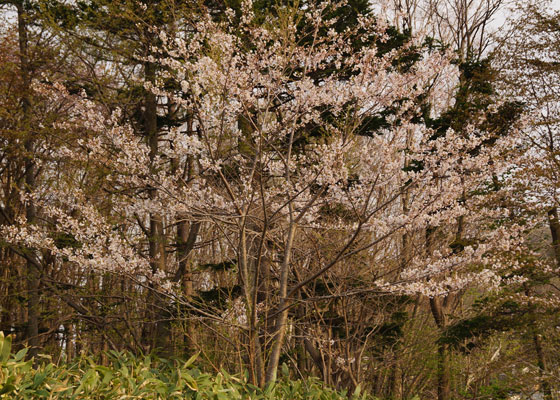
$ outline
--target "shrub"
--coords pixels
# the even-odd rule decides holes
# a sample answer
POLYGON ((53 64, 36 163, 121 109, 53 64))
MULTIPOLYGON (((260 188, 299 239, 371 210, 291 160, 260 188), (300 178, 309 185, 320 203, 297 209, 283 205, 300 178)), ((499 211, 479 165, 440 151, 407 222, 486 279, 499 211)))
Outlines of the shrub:
MULTIPOLYGON (((200 371, 194 364, 196 355, 185 362, 173 359, 164 359, 151 356, 137 357, 128 353, 108 352, 109 366, 98 365, 91 357, 82 356, 70 363, 59 365, 55 364, 47 357, 37 359, 25 360, 27 349, 20 350, 17 354, 11 354, 11 337, 6 337, 0 331, 0 399, 26 400, 31 399, 47 399, 51 400, 74 399, 102 400, 119 399, 204 399, 227 400, 243 399, 260 400, 285 399, 333 400, 348 399, 346 393, 326 388, 316 379, 297 380, 281 379, 274 385, 263 390, 248 383, 246 377, 231 375, 224 371, 213 375, 200 371)), ((368 394, 360 394, 358 389, 350 398, 355 399, 369 399, 368 394)))

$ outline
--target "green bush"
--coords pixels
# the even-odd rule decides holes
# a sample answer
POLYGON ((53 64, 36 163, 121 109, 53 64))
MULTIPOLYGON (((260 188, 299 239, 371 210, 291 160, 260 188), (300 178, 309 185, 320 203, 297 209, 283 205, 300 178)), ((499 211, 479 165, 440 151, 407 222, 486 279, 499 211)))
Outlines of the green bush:
MULTIPOLYGON (((277 384, 262 390, 248 383, 246 378, 230 375, 224 371, 214 375, 202 372, 194 366, 195 355, 185 362, 169 360, 148 356, 142 358, 126 353, 109 352, 109 367, 96 364, 92 358, 83 356, 69 364, 56 365, 46 359, 34 366, 33 360, 25 360, 27 349, 23 349, 15 355, 11 353, 11 337, 5 337, 0 331, 0 399, 50 399, 54 400, 69 399, 105 400, 114 399, 206 399, 227 400, 242 399, 263 400, 282 399, 339 400, 348 398, 345 394, 326 388, 316 379, 300 380, 280 379, 277 384)), ((360 395, 358 389, 351 399, 370 399, 366 394, 360 395)))

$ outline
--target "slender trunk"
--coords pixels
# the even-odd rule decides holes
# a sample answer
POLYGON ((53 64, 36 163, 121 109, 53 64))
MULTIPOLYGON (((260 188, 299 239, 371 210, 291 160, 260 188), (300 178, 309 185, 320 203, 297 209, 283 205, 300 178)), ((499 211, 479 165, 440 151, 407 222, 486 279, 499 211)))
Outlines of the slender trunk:
POLYGON ((389 389, 390 391, 389 398, 393 400, 397 400, 402 398, 402 392, 400 383, 401 379, 401 373, 398 360, 397 355, 395 355, 395 359, 393 360, 393 364, 391 368, 390 379, 389 389))
MULTIPOLYGON (((389 398, 394 400, 402 398, 403 394, 401 379, 402 372, 399 359, 400 355, 400 341, 402 337, 402 332, 397 339, 396 337, 393 347, 393 358, 390 375, 389 388, 389 398)), ((410 235, 406 232, 402 237, 401 267, 399 270, 399 274, 405 269, 412 252, 411 245, 410 235)), ((406 311, 406 303, 403 302, 402 304, 398 304, 395 311, 400 312, 406 311)), ((406 213, 406 208, 403 207, 406 213)))
MULTIPOLYGON (((166 258, 163 225, 163 221, 161 215, 151 212, 149 218, 149 254, 151 262, 151 268, 153 273, 165 271, 166 258)), ((144 95, 144 132, 150 151, 150 162, 153 163, 158 152, 157 106, 157 99, 155 94, 147 89, 144 95)), ((168 340, 170 337, 170 316, 163 301, 156 295, 154 298, 154 311, 152 316, 155 326, 151 340, 154 348, 162 350, 168 349, 168 340)), ((155 64, 147 62, 145 65, 145 80, 152 83, 155 82, 156 72, 155 64)), ((150 198, 156 198, 156 190, 152 187, 149 191, 150 198)), ((156 173, 155 169, 152 173, 156 173)))
MULTIPOLYGON (((151 261, 152 270, 155 274, 158 270, 163 270, 165 266, 165 245, 163 239, 163 224, 161 216, 155 213, 150 213, 150 227, 149 250, 151 261)), ((157 113, 157 100, 155 94, 146 90, 145 97, 145 108, 144 119, 145 133, 150 151, 150 162, 153 163, 158 151, 157 113)), ((145 78, 147 82, 155 82, 155 66, 151 63, 147 63, 145 67, 145 78)), ((151 198, 155 198, 156 194, 156 190, 152 187, 149 192, 151 198)), ((156 170, 151 172, 155 174, 156 170)))
POLYGON ((255 366, 257 373, 257 382, 260 387, 265 387, 265 368, 263 356, 263 351, 260 337, 258 333, 258 329, 255 328, 256 325, 253 324, 253 330, 252 328, 253 336, 253 352, 255 359, 255 366))
POLYGON ((239 274, 245 297, 246 314, 248 323, 247 332, 247 338, 249 377, 251 383, 260 387, 264 386, 264 363, 262 355, 262 347, 260 341, 256 316, 256 312, 253 308, 255 304, 254 296, 256 296, 257 292, 253 277, 250 271, 246 233, 245 226, 245 219, 241 223, 241 225, 238 260, 239 264, 239 274))
POLYGON ((546 374, 548 369, 547 366, 546 361, 543 350, 542 343, 542 336, 536 332, 533 332, 533 339, 535 347, 537 358, 537 364, 541 372, 541 379, 543 379, 542 384, 542 388, 544 395, 545 400, 552 400, 552 396, 550 384, 544 375, 546 374))
MULTIPOLYGON (((182 220, 177 223, 177 247, 178 269, 176 276, 176 281, 181 281, 184 297, 189 302, 193 294, 192 270, 188 260, 188 256, 194 246, 201 224, 194 221, 188 229, 186 220, 182 220)), ((188 315, 186 319, 185 344, 187 351, 193 350, 196 346, 196 338, 194 326, 188 315)))
MULTIPOLYGON (((26 10, 24 8, 23 1, 16 2, 18 25, 20 66, 22 85, 22 95, 23 129, 27 131, 27 137, 24 144, 25 152, 25 193, 33 193, 36 187, 36 165, 33 157, 33 153, 35 145, 34 140, 34 135, 31 129, 31 113, 30 72, 28 54, 28 43, 27 20, 26 10)), ((28 353, 29 357, 33 357, 37 355, 39 348, 39 285, 40 283, 39 274, 32 262, 27 261, 26 267, 28 296, 27 307, 27 333, 26 331, 27 344, 30 348, 28 353)), ((28 199, 25 208, 27 223, 31 224, 35 223, 36 215, 36 208, 33 200, 28 199)))
POLYGON ((552 245, 556 262, 558 267, 560 267, 560 225, 557 208, 555 207, 548 211, 548 215, 549 227, 551 232, 552 240, 552 245))
MULTIPOLYGON (((297 320, 295 326, 295 332, 297 343, 297 364, 298 372, 302 375, 307 369, 307 362, 305 346, 304 339, 305 331, 301 328, 305 317, 304 307, 301 303, 297 308, 296 312, 297 314, 297 320)), ((297 297, 301 298, 301 294, 297 297)))
MULTIPOLYGON (((438 343, 437 371, 438 389, 438 400, 450 400, 450 374, 447 356, 447 346, 442 343, 438 343)), ((445 316, 443 304, 441 297, 438 296, 429 298, 430 309, 437 327, 441 334, 446 325, 445 316)), ((431 254, 433 247, 435 228, 429 226, 426 231, 426 251, 431 254)))
MULTIPOLYGON (((451 397, 451 388, 449 360, 449 352, 448 345, 444 343, 438 343, 437 369, 438 391, 438 400, 449 400, 451 397)), ((443 299, 440 295, 429 299, 430 307, 434 320, 441 334, 446 327, 446 318, 444 309, 449 299, 446 295, 443 299)), ((432 252, 434 238, 435 228, 429 227, 426 231, 426 249, 428 253, 432 252)), ((456 243, 461 241, 465 223, 463 216, 459 216, 455 239, 456 243)))
MULTIPOLYGON (((537 358, 537 365, 539 368, 541 378, 543 381, 541 386, 546 400, 552 400, 552 396, 550 384, 547 380, 543 379, 547 373, 548 369, 542 345, 542 336, 538 331, 536 317, 535 313, 533 309, 533 304, 529 303, 530 315, 531 322, 530 325, 530 330, 533 338, 533 342, 535 347, 535 351, 537 358)), ((528 285, 525 282, 524 287, 525 293, 528 298, 531 294, 531 291, 528 285)))
POLYGON ((306 336, 303 340, 303 343, 307 352, 310 356, 314 364, 320 372, 322 377, 324 381, 326 381, 325 374, 325 366, 320 352, 312 343, 306 336))
POLYGON ((276 322, 273 335, 273 343, 267 368, 265 385, 272 383, 276 380, 279 361, 285 336, 288 311, 287 307, 288 303, 287 295, 288 291, 288 279, 291 260, 291 254, 294 238, 296 231, 296 224, 292 222, 289 230, 284 252, 281 270, 279 294, 280 300, 278 309, 280 310, 276 322))
MULTIPOLYGON (((548 213, 549 226, 551 233, 552 241, 552 245, 557 266, 560 267, 560 225, 557 208, 555 207, 550 209, 548 213)), ((548 369, 542 346, 542 336, 537 332, 535 323, 533 323, 533 338, 537 359, 538 366, 541 371, 541 375, 545 375, 548 369)), ((542 384, 544 395, 546 400, 550 400, 553 398, 549 382, 545 380, 542 384)), ((529 289, 525 288, 528 295, 529 295, 529 289)))
POLYGON ((66 362, 70 362, 73 360, 74 356, 74 339, 73 337, 74 333, 73 328, 73 324, 70 322, 64 325, 65 339, 66 362))
MULTIPOLYGON (((177 270, 174 277, 174 282, 180 282, 185 299, 188 303, 193 295, 193 281, 191 264, 188 257, 194 248, 201 226, 200 222, 191 222, 189 228, 189 224, 185 217, 179 216, 176 221, 177 231, 176 239, 177 257, 177 270)), ((186 326, 184 326, 184 349, 187 354, 194 352, 197 343, 195 326, 190 316, 191 312, 187 309, 183 315, 186 326)), ((183 182, 192 180, 195 172, 194 164, 194 160, 192 156, 188 156, 182 174, 183 182)), ((172 174, 176 174, 181 173, 180 159, 171 159, 172 170, 172 174)), ((190 112, 187 117, 187 135, 193 135, 193 117, 190 112)), ((176 108, 175 103, 170 103, 168 117, 170 119, 174 116, 176 108)))
MULTIPOLYGON (((447 345, 443 343, 438 343, 438 362, 437 367, 438 389, 438 400, 450 400, 450 374, 448 358, 448 352, 447 345)), ((443 309, 441 298, 437 297, 430 298, 430 306, 435 322, 441 332, 445 327, 445 315, 443 309)))
POLYGON ((110 365, 109 364, 108 353, 109 349, 109 345, 107 340, 105 340, 102 342, 101 349, 101 365, 106 366, 110 365))
MULTIPOLYGON (((39 339, 39 305, 40 307, 39 291, 40 281, 39 274, 34 265, 30 265, 28 261, 27 265, 28 283, 28 312, 27 335, 27 344, 30 348, 28 352, 28 357, 34 357, 38 354, 40 342, 39 339)), ((30 221, 30 216, 34 216, 34 212, 27 212, 28 221, 30 221)))
MULTIPOLYGON (((391 368, 389 387, 389 398, 396 400, 402 398, 403 394, 401 379, 402 373, 400 366, 400 362, 399 358, 400 354, 400 340, 402 336, 402 331, 398 338, 397 337, 393 347, 393 362, 391 368)), ((411 236, 407 231, 401 236, 402 246, 400 257, 400 267, 397 272, 399 276, 407 267, 413 252, 411 236)), ((402 211, 403 215, 409 215, 409 192, 405 191, 402 196, 402 211)), ((400 312, 404 312, 406 309, 406 302, 401 303, 399 302, 395 311, 400 312)), ((409 131, 406 139, 409 146, 413 133, 409 131)), ((410 164, 408 158, 403 165, 406 169, 410 164)))

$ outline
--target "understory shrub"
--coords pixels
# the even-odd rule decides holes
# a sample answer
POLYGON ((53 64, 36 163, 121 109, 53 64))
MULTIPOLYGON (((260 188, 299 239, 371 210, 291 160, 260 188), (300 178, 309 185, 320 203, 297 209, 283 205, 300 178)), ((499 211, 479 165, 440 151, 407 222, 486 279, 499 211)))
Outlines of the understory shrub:
POLYGON ((151 356, 137 357, 131 354, 111 351, 107 353, 109 360, 108 366, 99 365, 91 357, 82 356, 69 363, 57 365, 46 356, 37 360, 25 360, 27 349, 22 349, 14 355, 11 351, 11 337, 5 337, 0 331, 0 399, 12 399, 17 400, 40 399, 58 400, 67 399, 109 400, 116 399, 205 399, 228 400, 242 399, 261 400, 284 399, 336 400, 343 399, 372 399, 365 393, 360 393, 359 389, 351 396, 325 387, 317 379, 293 380, 281 377, 277 383, 263 390, 248 383, 246 377, 231 375, 224 371, 214 374, 205 373, 195 366, 196 354, 186 361, 167 359, 151 356))

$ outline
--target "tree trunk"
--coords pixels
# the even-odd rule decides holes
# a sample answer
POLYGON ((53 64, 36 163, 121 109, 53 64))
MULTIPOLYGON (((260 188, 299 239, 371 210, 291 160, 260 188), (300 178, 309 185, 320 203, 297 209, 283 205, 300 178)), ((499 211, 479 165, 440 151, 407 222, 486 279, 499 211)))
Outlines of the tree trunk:
MULTIPOLYGON (((188 230, 187 226, 187 222, 182 220, 177 223, 177 247, 178 269, 175 279, 177 281, 181 281, 183 293, 187 301, 190 301, 193 294, 192 270, 189 262, 188 261, 188 256, 194 246, 200 227, 200 223, 193 222, 188 230)), ((185 346, 188 351, 194 350, 196 343, 196 339, 194 325, 187 315, 185 338, 185 346)))
MULTIPOLYGON (((152 272, 156 273, 161 271, 165 271, 166 259, 163 223, 162 216, 151 212, 149 219, 149 253, 152 272)), ((158 152, 157 102, 156 95, 147 89, 144 95, 144 132, 150 151, 150 162, 153 162, 158 152)), ((162 350, 168 349, 168 340, 170 337, 170 317, 165 302, 156 294, 153 299, 154 303, 154 309, 152 322, 155 324, 152 339, 153 347, 162 350)), ((152 83, 155 82, 156 74, 156 68, 153 63, 147 62, 144 67, 145 80, 152 83)), ((156 193, 154 188, 150 188, 149 194, 151 198, 155 198, 156 193)))
POLYGON ((296 224, 292 222, 288 234, 287 240, 285 246, 281 269, 279 294, 280 300, 278 308, 278 315, 273 335, 273 342, 270 356, 267 367, 265 384, 267 385, 276 381, 279 361, 285 336, 288 313, 288 301, 287 297, 288 291, 288 278, 291 260, 291 254, 293 242, 296 231, 296 224))
POLYGON ((402 398, 402 394, 400 382, 401 378, 400 374, 400 370, 397 356, 396 355, 394 361, 393 359, 393 364, 391 368, 389 388, 390 391, 389 398, 393 400, 399 400, 402 398))
MULTIPOLYGON (((438 377, 438 400, 450 400, 450 372, 449 367, 447 345, 439 342, 438 347, 437 379, 438 377)), ((430 307, 436 324, 441 332, 445 327, 445 315, 443 309, 441 298, 437 297, 430 298, 430 307)))
POLYGON ((241 229, 240 234, 238 252, 239 276, 239 280, 244 292, 247 322, 247 359, 246 361, 248 365, 250 383, 257 386, 264 387, 264 364, 256 315, 256 310, 253 309, 256 302, 255 297, 257 293, 256 283, 250 268, 245 223, 246 219, 242 218, 240 222, 241 229))
POLYGON ((66 359, 66 362, 71 362, 73 359, 75 355, 74 339, 73 336, 74 335, 73 326, 72 322, 70 322, 64 325, 64 331, 66 359))
MULTIPOLYGON (((539 368, 541 379, 546 375, 548 371, 543 349, 542 344, 542 337, 538 330, 536 317, 535 313, 533 309, 533 304, 529 303, 530 314, 531 322, 529 326, 530 327, 530 331, 533 337, 533 342, 535 347, 535 351, 537 358, 537 365, 539 368)), ((548 381, 544 380, 541 386, 546 400, 552 400, 552 395, 550 385, 548 381)), ((525 283, 524 285, 525 295, 529 297, 531 296, 531 291, 529 286, 525 283)))
MULTIPOLYGON (((297 315, 297 319, 295 327, 295 332, 297 344, 297 366, 299 374, 303 375, 304 371, 307 371, 307 361, 305 345, 305 330, 301 328, 305 317, 304 305, 300 304, 296 310, 297 315)), ((298 298, 301 299, 301 295, 298 295, 298 298)))
POLYGON ((557 208, 555 207, 550 209, 548 213, 549 228, 550 228, 552 239, 552 245, 556 262, 558 267, 560 268, 560 225, 557 208))
MULTIPOLYGON (((22 93, 23 129, 28 131, 24 146, 25 150, 25 191, 27 194, 34 192, 36 185, 36 165, 33 158, 34 144, 34 135, 31 128, 31 91, 30 71, 28 55, 28 44, 27 17, 25 8, 22 0, 15 3, 17 11, 20 65, 22 84, 22 93)), ((26 261, 27 285, 28 296, 27 305, 27 329, 26 334, 27 344, 30 348, 28 354, 30 358, 38 355, 39 345, 39 285, 40 283, 39 272, 30 260, 26 261)), ((28 198, 25 208, 27 223, 31 224, 35 223, 36 215, 36 208, 34 202, 28 198)))
POLYGON ((533 334, 533 339, 535 347, 537 358, 537 364, 540 370, 541 374, 541 378, 545 378, 544 379, 541 386, 544 394, 544 398, 547 400, 552 400, 551 388, 549 383, 544 376, 547 372, 547 368, 546 359, 545 359, 541 341, 542 339, 541 335, 535 331, 533 334))

